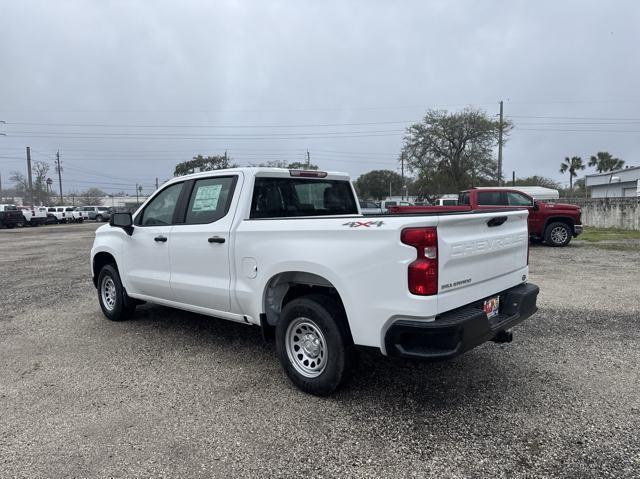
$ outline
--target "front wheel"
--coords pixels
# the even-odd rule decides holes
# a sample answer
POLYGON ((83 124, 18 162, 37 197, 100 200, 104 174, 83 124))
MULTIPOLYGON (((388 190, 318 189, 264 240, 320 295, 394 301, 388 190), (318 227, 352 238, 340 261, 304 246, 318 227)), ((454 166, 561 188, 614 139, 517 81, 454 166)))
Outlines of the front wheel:
POLYGON ((346 317, 338 303, 328 296, 316 295, 309 295, 292 300, 283 308, 281 317, 276 326, 276 347, 278 358, 288 377, 298 388, 307 393, 320 396, 331 394, 342 384, 353 366, 354 356, 354 348, 348 329, 346 317))
POLYGON ((136 304, 127 294, 121 282, 117 269, 112 264, 108 264, 101 269, 98 280, 98 296, 100 305, 104 315, 109 319, 113 321, 120 321, 125 320, 132 316, 135 311, 136 304))
POLYGON ((560 222, 555 222, 548 225, 545 231, 545 243, 551 246, 558 247, 563 247, 569 244, 572 236, 571 231, 569 227, 566 223, 560 222))
POLYGON ((102 215, 98 215, 95 217, 95 221, 97 222, 101 222, 103 221, 103 217, 102 215))

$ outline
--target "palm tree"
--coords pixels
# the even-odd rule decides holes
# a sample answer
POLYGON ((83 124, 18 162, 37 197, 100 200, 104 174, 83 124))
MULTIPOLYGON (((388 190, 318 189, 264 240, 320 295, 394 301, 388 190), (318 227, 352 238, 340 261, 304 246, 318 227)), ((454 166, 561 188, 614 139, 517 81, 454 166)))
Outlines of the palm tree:
POLYGON ((582 161, 581 157, 575 156, 570 158, 565 156, 564 162, 561 163, 560 169, 560 173, 564 173, 568 171, 570 176, 570 189, 573 190, 573 178, 577 176, 577 171, 586 169, 582 161))
POLYGON ((595 166, 597 171, 600 173, 613 171, 617 170, 622 169, 625 163, 622 159, 614 158, 611 154, 607 152, 599 152, 594 156, 590 156, 589 166, 595 166))

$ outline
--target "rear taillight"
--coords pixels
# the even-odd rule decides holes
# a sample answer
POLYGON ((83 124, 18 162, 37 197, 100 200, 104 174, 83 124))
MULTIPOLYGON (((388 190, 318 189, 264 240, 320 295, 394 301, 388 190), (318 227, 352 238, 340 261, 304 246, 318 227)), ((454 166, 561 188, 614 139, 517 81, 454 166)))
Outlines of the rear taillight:
POLYGON ((412 262, 408 268, 408 288, 411 293, 417 295, 433 295, 438 293, 438 248, 437 231, 435 227, 426 227, 422 228, 407 228, 401 231, 401 239, 402 243, 412 246, 417 250, 417 259, 412 262))

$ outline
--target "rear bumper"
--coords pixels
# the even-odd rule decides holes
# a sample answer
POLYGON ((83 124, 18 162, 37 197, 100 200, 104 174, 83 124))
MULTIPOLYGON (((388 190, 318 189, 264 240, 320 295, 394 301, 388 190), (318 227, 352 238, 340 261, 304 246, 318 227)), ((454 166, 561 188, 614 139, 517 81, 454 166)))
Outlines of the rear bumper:
POLYGON ((582 224, 575 224, 573 228, 573 236, 576 237, 581 234, 582 234, 583 230, 583 228, 582 224))
POLYGON ((497 317, 488 319, 482 308, 482 301, 476 302, 438 316, 435 320, 430 322, 403 320, 393 323, 385 335, 385 345, 387 354, 391 356, 435 361, 453 358, 487 341, 494 339, 497 334, 508 329, 525 320, 537 311, 536 301, 539 289, 535 284, 523 284, 499 293, 500 297, 500 311, 497 317))

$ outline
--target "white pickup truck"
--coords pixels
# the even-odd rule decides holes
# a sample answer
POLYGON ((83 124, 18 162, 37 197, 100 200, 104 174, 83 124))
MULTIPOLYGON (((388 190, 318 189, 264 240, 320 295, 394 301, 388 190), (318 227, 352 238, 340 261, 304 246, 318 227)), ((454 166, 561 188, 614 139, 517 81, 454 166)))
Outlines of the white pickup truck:
POLYGON ((316 395, 328 395, 342 383, 354 361, 357 347, 374 348, 385 355, 430 360, 450 359, 487 341, 510 342, 510 328, 535 313, 538 287, 528 282, 527 210, 513 210, 362 216, 349 177, 342 173, 264 168, 238 168, 193 174, 168 181, 134 213, 114 213, 109 224, 98 228, 91 254, 92 274, 102 312, 110 320, 122 320, 133 315, 136 305, 146 301, 261 327, 266 338, 275 336, 277 356, 290 379, 302 390, 316 395))

